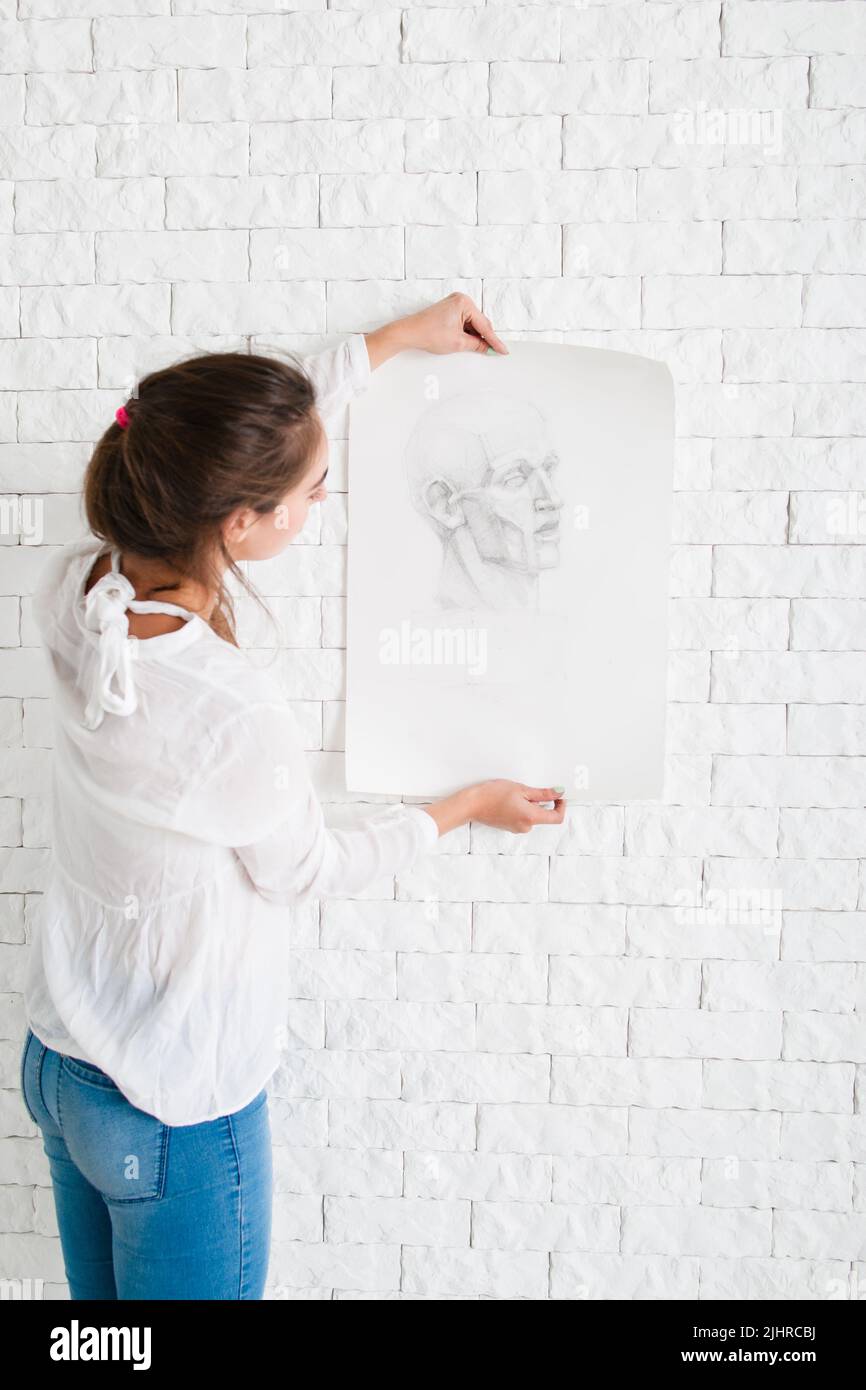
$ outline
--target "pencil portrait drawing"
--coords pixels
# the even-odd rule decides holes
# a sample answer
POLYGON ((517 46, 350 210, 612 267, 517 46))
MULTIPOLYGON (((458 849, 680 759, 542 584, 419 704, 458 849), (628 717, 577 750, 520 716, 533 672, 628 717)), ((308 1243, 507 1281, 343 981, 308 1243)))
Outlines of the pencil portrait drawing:
POLYGON ((441 542, 441 566, 434 601, 436 607, 503 611, 537 608, 540 574, 560 564, 560 515, 563 503, 554 476, 559 459, 542 412, 529 400, 487 389, 455 394, 428 407, 417 421, 405 448, 404 463, 412 504, 441 542))

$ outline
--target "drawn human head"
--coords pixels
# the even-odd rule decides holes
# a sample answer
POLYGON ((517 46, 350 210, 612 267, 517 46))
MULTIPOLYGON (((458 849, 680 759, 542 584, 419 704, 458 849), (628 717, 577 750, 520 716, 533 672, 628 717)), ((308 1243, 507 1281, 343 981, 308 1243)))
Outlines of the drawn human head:
POLYGON ((457 394, 431 405, 418 420, 407 443, 404 459, 412 503, 446 546, 458 531, 469 535, 480 558, 487 563, 532 575, 559 564, 561 498, 552 477, 559 460, 543 416, 532 402, 493 389, 457 394))

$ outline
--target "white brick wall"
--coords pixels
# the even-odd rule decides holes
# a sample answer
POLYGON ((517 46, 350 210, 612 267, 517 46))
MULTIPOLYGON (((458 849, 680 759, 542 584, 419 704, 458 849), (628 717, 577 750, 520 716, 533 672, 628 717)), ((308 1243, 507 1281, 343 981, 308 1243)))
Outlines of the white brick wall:
MULTIPOLYGON (((507 336, 625 348, 666 358, 678 382, 677 506, 671 613, 669 776, 663 804, 574 807, 565 826, 515 838, 479 826, 455 832, 411 875, 305 915, 295 937, 289 1049, 271 1090, 277 1190, 269 1293, 283 1298, 836 1298, 862 1295, 866 1273, 866 811, 866 231, 866 9, 861 0, 680 0, 566 5, 299 0, 294 12, 257 0, 0 0, 0 491, 44 500, 44 545, 59 544, 80 530, 76 490, 89 450, 136 374, 197 347, 318 348, 463 287, 507 336)), ((28 601, 41 556, 7 527, 0 546, 0 1137, 0 1277, 45 1279, 50 1296, 66 1295, 45 1157, 17 1093, 25 942, 43 868, 51 732, 28 601)), ((341 802, 346 448, 334 427, 334 492, 299 544, 258 572, 295 649, 279 657, 323 797, 341 802)))

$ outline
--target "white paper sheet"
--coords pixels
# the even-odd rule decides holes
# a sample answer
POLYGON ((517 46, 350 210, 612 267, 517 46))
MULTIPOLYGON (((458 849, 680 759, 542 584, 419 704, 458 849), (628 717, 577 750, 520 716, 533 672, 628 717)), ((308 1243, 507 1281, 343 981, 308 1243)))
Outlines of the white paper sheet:
POLYGON ((571 801, 613 801, 660 796, 663 777, 668 591, 674 424, 673 383, 667 367, 653 359, 599 349, 516 341, 507 355, 403 353, 383 364, 349 409, 349 506, 346 767, 349 791, 435 797, 489 777, 506 777, 537 785, 564 785, 571 801))

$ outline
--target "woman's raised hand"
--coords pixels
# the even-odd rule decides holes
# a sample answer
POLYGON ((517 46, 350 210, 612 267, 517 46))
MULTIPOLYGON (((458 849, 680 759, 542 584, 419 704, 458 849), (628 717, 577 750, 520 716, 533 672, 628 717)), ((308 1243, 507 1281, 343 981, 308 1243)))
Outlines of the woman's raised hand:
POLYGON ((441 300, 409 317, 404 323, 414 320, 412 328, 418 339, 416 346, 432 353, 449 353, 457 351, 487 352, 488 346, 505 355, 509 349, 495 332, 492 324, 469 296, 460 292, 453 292, 441 300))
POLYGON ((491 347, 500 354, 507 355, 509 350, 495 332, 491 322, 468 295, 455 291, 428 307, 393 321, 365 335, 370 365, 374 368, 401 350, 415 348, 438 354, 466 351, 485 352, 491 347))

